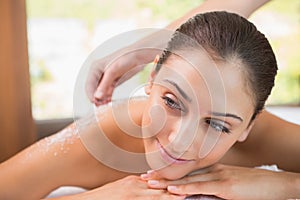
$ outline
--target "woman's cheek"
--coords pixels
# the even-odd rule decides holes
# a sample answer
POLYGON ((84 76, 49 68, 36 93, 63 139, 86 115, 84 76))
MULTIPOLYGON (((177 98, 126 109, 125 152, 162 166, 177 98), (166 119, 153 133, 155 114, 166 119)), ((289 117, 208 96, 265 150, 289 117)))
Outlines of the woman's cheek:
POLYGON ((142 128, 143 130, 143 134, 144 138, 152 137, 156 135, 164 128, 167 121, 167 114, 164 107, 162 105, 158 104, 151 104, 153 105, 149 105, 147 109, 145 111, 143 118, 143 124, 142 128))

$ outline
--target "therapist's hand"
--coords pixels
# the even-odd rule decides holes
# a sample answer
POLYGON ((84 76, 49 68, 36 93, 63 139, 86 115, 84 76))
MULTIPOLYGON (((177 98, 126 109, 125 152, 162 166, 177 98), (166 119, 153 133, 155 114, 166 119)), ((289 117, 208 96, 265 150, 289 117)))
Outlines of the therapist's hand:
POLYGON ((159 177, 153 172, 147 175, 147 179, 143 174, 144 180, 148 180, 148 186, 152 188, 166 188, 170 193, 184 195, 192 195, 197 194, 212 195, 226 199, 241 199, 245 200, 264 199, 270 199, 274 200, 279 199, 300 198, 299 185, 299 174, 286 172, 276 172, 253 168, 235 167, 237 166, 229 166, 217 164, 209 169, 207 173, 188 176, 176 181, 170 181, 156 178, 159 177))
POLYGON ((112 94, 116 86, 120 85, 122 83, 127 80, 141 70, 142 70, 145 65, 153 61, 156 55, 161 53, 161 49, 140 49, 132 47, 130 48, 124 48, 94 62, 91 67, 89 71, 86 83, 86 91, 87 95, 91 102, 98 106, 107 103, 111 101, 112 94))
POLYGON ((86 92, 91 102, 95 103, 96 106, 107 103, 111 101, 111 97, 114 89, 117 85, 122 83, 140 70, 140 68, 138 68, 137 59, 134 54, 130 54, 124 55, 125 51, 118 51, 110 55, 96 61, 92 65, 89 72, 86 83, 86 92), (132 72, 127 74, 126 72, 132 72))

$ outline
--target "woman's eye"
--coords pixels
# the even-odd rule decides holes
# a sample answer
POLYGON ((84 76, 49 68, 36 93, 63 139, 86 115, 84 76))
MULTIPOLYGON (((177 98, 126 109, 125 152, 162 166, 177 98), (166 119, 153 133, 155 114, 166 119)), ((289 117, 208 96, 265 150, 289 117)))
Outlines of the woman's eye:
POLYGON ((221 132, 229 134, 230 132, 231 131, 220 123, 217 122, 213 120, 207 119, 206 122, 207 124, 218 132, 221 132))
POLYGON ((180 105, 181 104, 179 104, 174 100, 169 97, 165 96, 160 97, 163 99, 165 104, 172 109, 176 109, 182 111, 182 109, 180 105))

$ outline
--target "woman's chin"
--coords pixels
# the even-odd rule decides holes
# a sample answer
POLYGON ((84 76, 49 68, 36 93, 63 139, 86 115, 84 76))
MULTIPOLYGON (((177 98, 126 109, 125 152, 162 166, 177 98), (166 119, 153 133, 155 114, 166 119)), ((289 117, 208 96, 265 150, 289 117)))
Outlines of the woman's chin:
POLYGON ((154 154, 146 156, 146 158, 147 162, 151 169, 156 171, 159 175, 162 178, 170 180, 176 180, 181 178, 185 176, 194 170, 189 168, 191 168, 191 166, 181 165, 168 164, 160 159, 157 159, 154 154))
POLYGON ((148 164, 151 168, 151 169, 156 171, 159 175, 162 178, 170 180, 176 180, 181 178, 185 176, 190 173, 191 170, 190 170, 177 166, 168 165, 156 162, 150 162, 152 161, 147 159, 148 163, 148 164))
POLYGON ((162 178, 170 180, 176 180, 181 178, 187 175, 189 173, 187 172, 181 172, 177 170, 172 170, 167 168, 165 169, 161 169, 156 172, 162 177, 162 178))

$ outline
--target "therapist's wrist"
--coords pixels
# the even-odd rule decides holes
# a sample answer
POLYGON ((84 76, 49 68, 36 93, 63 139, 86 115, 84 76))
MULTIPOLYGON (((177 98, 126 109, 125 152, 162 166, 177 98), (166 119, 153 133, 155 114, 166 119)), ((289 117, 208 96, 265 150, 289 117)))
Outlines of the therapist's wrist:
POLYGON ((143 64, 147 64, 153 62, 156 56, 156 55, 160 55, 161 54, 163 50, 162 49, 158 49, 150 48, 148 49, 142 49, 138 51, 137 52, 134 56, 135 56, 135 61, 139 62, 135 64, 138 64, 136 65, 143 64))

